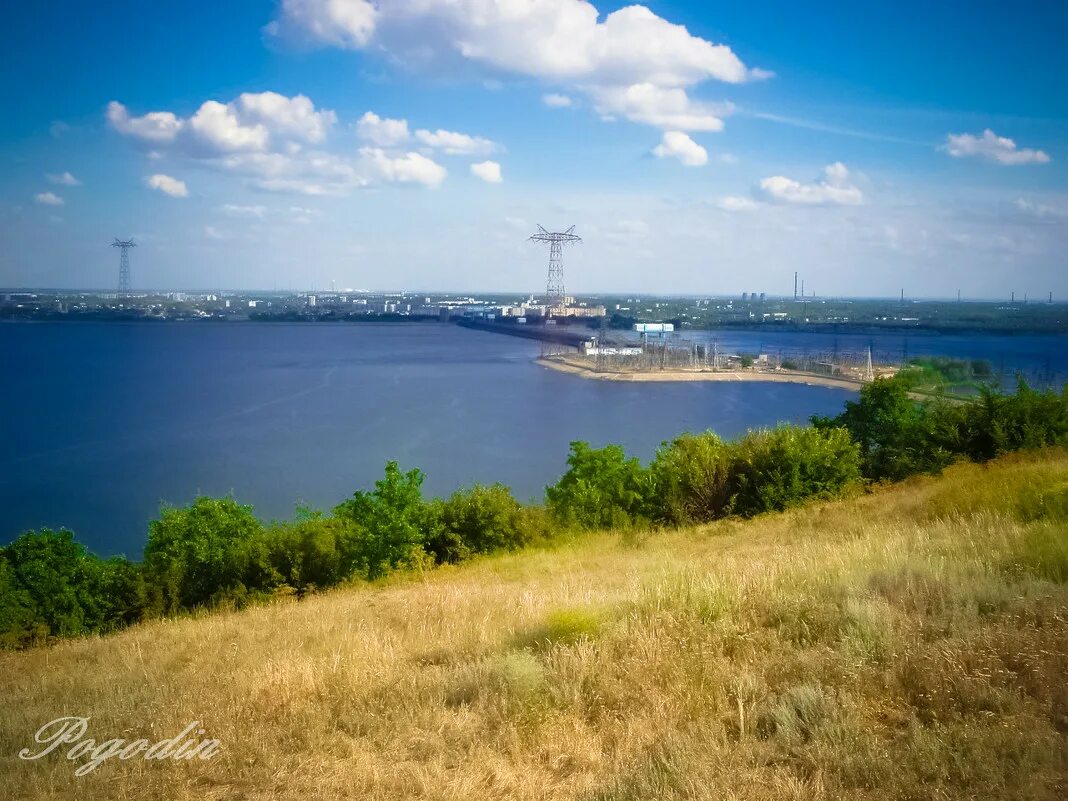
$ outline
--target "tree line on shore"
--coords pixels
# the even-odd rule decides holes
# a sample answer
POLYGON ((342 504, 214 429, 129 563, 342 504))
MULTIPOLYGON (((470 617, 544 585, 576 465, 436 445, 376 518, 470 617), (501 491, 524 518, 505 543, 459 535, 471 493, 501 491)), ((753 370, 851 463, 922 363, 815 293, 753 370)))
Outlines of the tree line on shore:
POLYGON ((726 442, 714 433, 686 434, 664 443, 647 466, 615 444, 596 449, 584 442, 572 442, 565 474, 546 489, 543 505, 523 505, 501 484, 461 489, 447 498, 423 498, 423 472, 390 462, 372 490, 359 491, 327 513, 300 508, 293 521, 261 523, 250 508, 230 498, 199 498, 187 507, 164 507, 149 527, 143 561, 94 556, 66 530, 28 531, 0 550, 0 648, 20 648, 66 637, 114 631, 140 621, 205 608, 234 607, 285 596, 301 596, 349 582, 374 581, 394 572, 458 563, 479 555, 539 545, 593 530, 629 530, 684 526, 732 516, 748 517, 854 491, 874 482, 897 481, 918 473, 936 473, 958 459, 984 461, 1015 450, 1068 445, 1068 391, 1035 391, 1021 381, 1013 394, 984 388, 975 399, 961 403, 938 398, 917 403, 908 396, 908 380, 894 378, 873 381, 836 417, 813 417, 810 426, 781 425, 726 442))

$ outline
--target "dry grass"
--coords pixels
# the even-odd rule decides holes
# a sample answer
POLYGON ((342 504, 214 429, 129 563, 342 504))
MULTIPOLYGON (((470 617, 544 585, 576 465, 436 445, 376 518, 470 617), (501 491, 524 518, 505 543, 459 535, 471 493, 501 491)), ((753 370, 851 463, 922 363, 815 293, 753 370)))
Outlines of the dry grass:
POLYGON ((151 623, 111 637, 68 642, 49 649, 0 655, 0 771, 9 798, 214 799, 518 799, 1065 798, 1068 789, 1068 454, 1056 451, 952 470, 941 479, 920 479, 867 496, 763 518, 641 538, 599 535, 553 550, 490 559, 464 567, 237 613, 151 623), (208 762, 109 762, 82 779, 59 753, 35 763, 14 758, 40 725, 59 715, 89 715, 91 736, 160 738, 197 719, 224 744, 223 755, 208 762))

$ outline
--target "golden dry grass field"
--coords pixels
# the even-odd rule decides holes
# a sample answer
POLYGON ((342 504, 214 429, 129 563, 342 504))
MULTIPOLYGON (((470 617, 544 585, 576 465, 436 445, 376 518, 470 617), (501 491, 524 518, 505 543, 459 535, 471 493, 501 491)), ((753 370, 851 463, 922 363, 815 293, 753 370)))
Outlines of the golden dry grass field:
POLYGON ((1068 798, 1068 453, 1053 451, 952 468, 942 477, 917 479, 863 496, 743 522, 731 521, 679 532, 588 536, 549 550, 529 551, 254 609, 147 623, 113 636, 64 642, 49 648, 0 655, 0 794, 10 799, 613 799, 1068 798), (34 762, 16 758, 42 724, 63 715, 89 716, 89 737, 162 739, 196 720, 223 745, 221 755, 209 761, 109 761, 80 779, 61 751, 34 762))

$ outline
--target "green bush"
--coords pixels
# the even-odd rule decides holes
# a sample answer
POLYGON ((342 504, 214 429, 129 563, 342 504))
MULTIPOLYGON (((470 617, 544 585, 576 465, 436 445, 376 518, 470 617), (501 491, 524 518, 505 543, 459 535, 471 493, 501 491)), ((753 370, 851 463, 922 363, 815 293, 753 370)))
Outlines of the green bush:
POLYGON ((354 546, 350 544, 351 532, 345 521, 337 518, 324 518, 318 513, 303 513, 295 523, 277 524, 266 532, 270 564, 284 586, 293 588, 299 598, 310 591, 325 589, 337 585, 347 577, 353 568, 353 564, 346 565, 346 561, 355 562, 354 546))
POLYGON ((438 563, 456 563, 476 554, 489 553, 498 550, 515 550, 528 543, 527 531, 523 525, 522 507, 506 486, 498 483, 490 486, 477 485, 471 488, 457 491, 447 500, 438 502, 433 511, 437 524, 423 545, 438 563))
POLYGON ((657 517, 664 522, 676 525, 710 521, 729 513, 731 501, 731 447, 713 432, 697 435, 685 434, 661 446, 649 468, 657 517))
POLYGON ((39 641, 51 636, 73 636, 116 629, 140 619, 144 611, 144 585, 137 567, 122 557, 101 560, 76 541, 70 531, 44 529, 24 533, 8 546, 0 550, 0 637, 7 646, 15 646, 39 641))
POLYGON ((822 429, 782 426, 774 429, 751 432, 732 446, 729 482, 730 486, 730 512, 748 516, 770 511, 779 511, 811 499, 830 498, 860 479, 859 451, 846 430, 839 428, 822 429))
POLYGON ((896 378, 876 380, 864 386, 857 401, 846 401, 845 412, 834 418, 812 417, 814 428, 825 431, 840 427, 845 428, 860 448, 861 469, 864 476, 873 480, 898 480, 916 473, 937 471, 951 463, 954 457, 944 446, 949 438, 945 432, 936 435, 933 429, 946 419, 926 413, 932 406, 949 409, 946 403, 920 405, 908 396, 908 381, 896 378))
POLYGON ((235 597, 243 597, 249 589, 263 589, 272 584, 261 523, 253 515, 251 506, 240 505, 230 498, 216 499, 202 497, 186 508, 164 507, 159 518, 150 524, 144 564, 151 590, 156 594, 155 604, 159 611, 169 613, 235 597))
POLYGON ((396 568, 418 564, 422 559, 425 534, 429 521, 427 507, 422 498, 420 490, 425 476, 417 468, 403 474, 395 460, 386 464, 384 478, 376 482, 373 492, 357 491, 352 498, 335 508, 335 516, 352 524, 351 556, 346 560, 369 580, 374 580, 396 568))
POLYGON ((556 484, 546 488, 547 504, 554 517, 564 525, 587 529, 628 527, 646 518, 651 486, 649 475, 636 458, 628 459, 620 446, 610 445, 600 449, 591 448, 587 442, 572 441, 567 463, 569 468, 556 484))

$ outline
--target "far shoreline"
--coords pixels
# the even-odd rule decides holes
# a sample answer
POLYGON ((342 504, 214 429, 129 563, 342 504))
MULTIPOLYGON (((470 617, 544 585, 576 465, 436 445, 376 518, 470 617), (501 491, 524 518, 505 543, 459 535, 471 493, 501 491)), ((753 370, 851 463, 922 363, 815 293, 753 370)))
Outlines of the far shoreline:
POLYGON ((591 368, 540 356, 534 361, 540 365, 556 371, 578 376, 587 379, 624 382, 759 382, 803 384, 858 392, 865 385, 863 381, 796 371, 784 371, 768 372, 743 370, 719 371, 681 370, 610 372, 599 372, 591 368))

